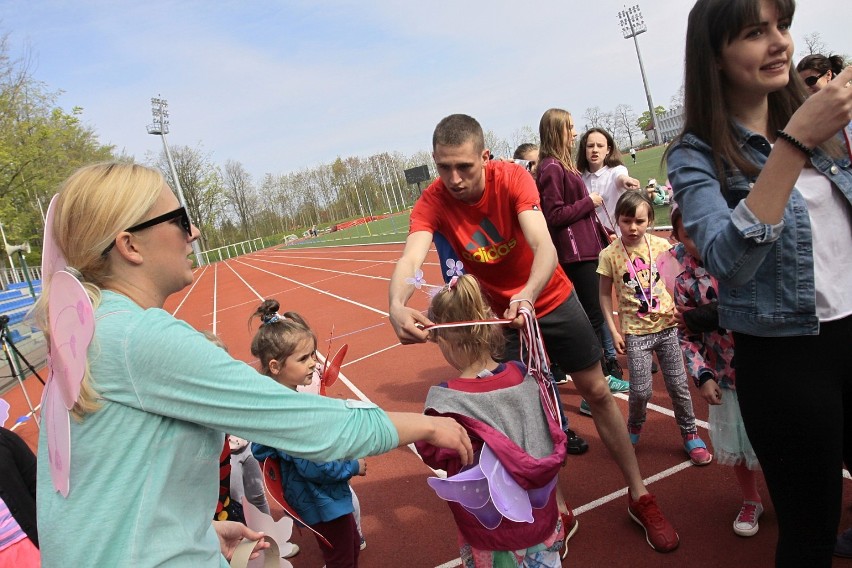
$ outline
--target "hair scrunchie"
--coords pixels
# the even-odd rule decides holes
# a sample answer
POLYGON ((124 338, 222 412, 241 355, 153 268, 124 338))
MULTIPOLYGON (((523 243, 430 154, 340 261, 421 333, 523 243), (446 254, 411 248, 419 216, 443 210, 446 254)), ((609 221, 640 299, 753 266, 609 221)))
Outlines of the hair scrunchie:
POLYGON ((279 321, 283 318, 277 312, 272 314, 265 314, 261 317, 262 325, 272 324, 279 321))

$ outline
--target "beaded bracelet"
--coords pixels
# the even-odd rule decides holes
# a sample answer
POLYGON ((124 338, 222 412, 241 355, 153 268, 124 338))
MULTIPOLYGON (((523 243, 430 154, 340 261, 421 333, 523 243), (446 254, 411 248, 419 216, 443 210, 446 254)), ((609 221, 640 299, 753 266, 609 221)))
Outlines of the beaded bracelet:
POLYGON ((783 130, 776 130, 776 136, 784 140, 792 145, 803 153, 809 157, 813 157, 813 150, 805 145, 799 140, 783 130))

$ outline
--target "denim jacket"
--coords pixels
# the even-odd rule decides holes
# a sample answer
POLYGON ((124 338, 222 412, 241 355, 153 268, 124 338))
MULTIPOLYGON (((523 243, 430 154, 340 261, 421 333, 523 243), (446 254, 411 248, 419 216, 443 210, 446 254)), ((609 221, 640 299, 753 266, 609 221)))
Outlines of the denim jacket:
MULTIPOLYGON (((719 317, 721 327, 752 335, 768 337, 781 336, 814 335, 819 333, 819 323, 816 313, 812 235, 806 203, 797 189, 793 189, 781 222, 775 225, 761 223, 743 201, 756 180, 733 168, 726 170, 727 196, 723 195, 713 162, 713 151, 705 142, 689 132, 670 151, 667 162, 675 198, 683 213, 684 226, 698 247, 705 265, 719 281, 719 317)), ((852 205, 852 168, 848 157, 834 160, 816 148, 810 163, 832 182, 852 205)), ((743 153, 761 168, 766 162, 772 146, 763 136, 736 126, 743 153)), ((852 246, 852 227, 850 227, 850 246, 852 246)))

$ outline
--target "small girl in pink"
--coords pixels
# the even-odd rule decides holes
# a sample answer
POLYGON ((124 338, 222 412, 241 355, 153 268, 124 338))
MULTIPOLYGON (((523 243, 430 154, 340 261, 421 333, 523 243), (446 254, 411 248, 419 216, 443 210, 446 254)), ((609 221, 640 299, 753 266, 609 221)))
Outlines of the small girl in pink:
MULTIPOLYGON (((460 376, 430 389, 426 402, 426 414, 450 414, 469 431, 477 455, 486 443, 516 483, 528 491, 547 487, 557 475, 566 455, 565 436, 556 413, 548 416, 543 409, 536 380, 526 373, 525 365, 517 361, 499 363, 494 360, 503 351, 504 339, 502 328, 496 325, 475 325, 471 326, 434 329, 430 338, 437 343, 447 362, 459 371, 460 376)), ((515 522, 503 517, 496 528, 488 528, 473 514, 459 503, 447 501, 457 524, 461 559, 463 568, 522 567, 557 568, 561 566, 560 552, 565 534, 557 504, 557 489, 553 486, 543 507, 532 509, 533 522, 515 522)), ((469 274, 453 279, 434 296, 427 316, 435 323, 493 320, 494 314, 484 299, 478 281, 469 274)), ((416 446, 425 463, 431 467, 445 470, 450 477, 462 471, 457 454, 418 441, 416 446)))
POLYGON ((597 271, 600 275, 600 302, 618 353, 627 353, 630 379, 628 430, 632 443, 637 444, 646 418, 646 408, 653 394, 651 369, 652 353, 656 353, 684 444, 684 449, 695 465, 708 465, 713 459, 697 432, 694 413, 677 332, 674 303, 663 283, 656 265, 656 257, 672 247, 667 240, 645 233, 654 220, 654 210, 651 202, 644 192, 628 191, 619 198, 615 210, 615 219, 621 235, 601 252, 597 271), (614 284, 619 307, 620 330, 613 320, 612 297, 614 284))
POLYGON ((733 466, 743 497, 743 504, 733 524, 735 534, 746 537, 755 535, 759 529, 758 519, 764 511, 757 486, 756 471, 761 468, 744 428, 735 387, 735 372, 732 365, 734 354, 733 335, 727 330, 719 327, 717 283, 705 269, 696 246, 685 230, 680 210, 675 203, 671 212, 672 236, 679 242, 671 252, 684 269, 676 278, 674 291, 680 340, 688 370, 700 392, 709 405, 710 436, 719 463, 733 466))

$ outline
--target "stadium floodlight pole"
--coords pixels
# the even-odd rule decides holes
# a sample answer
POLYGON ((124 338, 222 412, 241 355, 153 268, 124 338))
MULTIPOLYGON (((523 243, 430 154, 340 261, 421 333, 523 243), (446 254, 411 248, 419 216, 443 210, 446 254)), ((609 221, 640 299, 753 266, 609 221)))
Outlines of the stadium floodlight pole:
MULTIPOLYGON (((153 123, 147 126, 147 130, 149 134, 161 136, 164 149, 180 203, 186 210, 188 216, 192 213, 186 203, 166 138, 166 134, 169 132, 168 105, 167 100, 153 96, 151 100, 152 107, 153 123)), ((191 244, 196 260, 198 266, 204 265, 202 254, 196 238, 191 244)))
POLYGON ((655 110, 637 38, 638 35, 647 31, 647 27, 643 19, 640 9, 638 5, 635 5, 630 8, 625 7, 623 11, 618 12, 618 16, 620 23, 624 39, 633 38, 645 91, 649 110, 654 144, 660 144, 659 132, 655 110))

